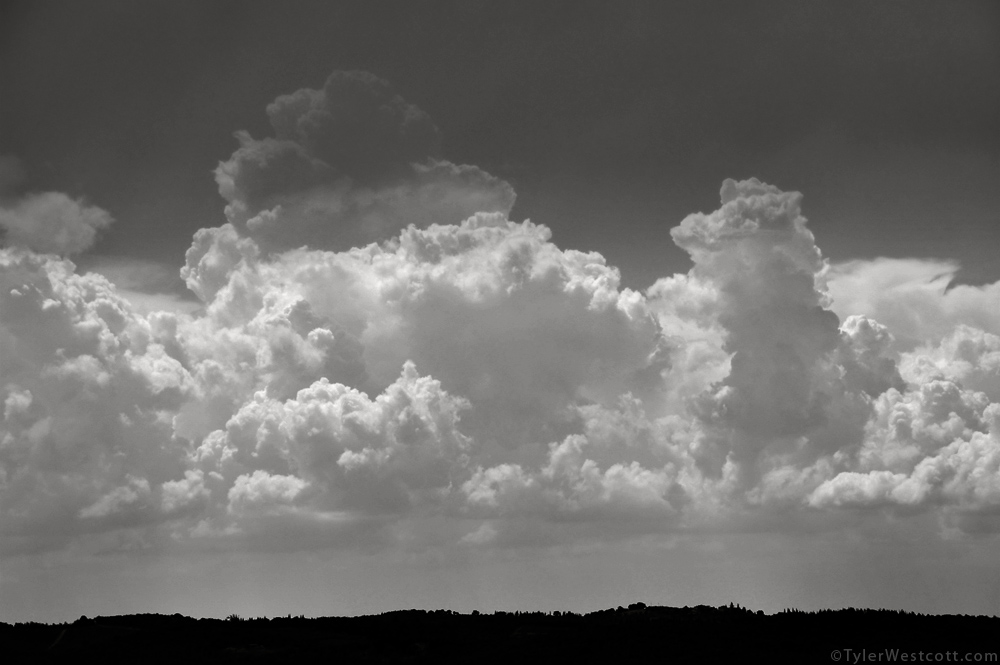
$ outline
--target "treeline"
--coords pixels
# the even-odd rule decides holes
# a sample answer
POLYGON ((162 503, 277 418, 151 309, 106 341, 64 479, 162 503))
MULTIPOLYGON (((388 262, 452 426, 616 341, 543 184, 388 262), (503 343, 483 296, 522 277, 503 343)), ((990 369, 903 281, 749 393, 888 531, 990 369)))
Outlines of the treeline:
POLYGON ((224 619, 195 619, 180 615, 151 614, 86 618, 63 624, 0 623, 5 662, 62 662, 70 658, 93 657, 102 662, 273 662, 297 658, 321 659, 342 662, 482 663, 587 662, 628 658, 654 658, 660 662, 835 662, 831 655, 836 649, 846 663, 854 660, 853 654, 864 653, 866 662, 919 660, 917 653, 949 653, 937 661, 960 662, 969 654, 980 654, 978 662, 995 662, 1000 646, 1000 619, 994 617, 922 615, 898 610, 848 609, 806 612, 790 608, 771 615, 732 604, 727 606, 663 607, 635 603, 585 614, 563 611, 504 611, 464 614, 448 610, 402 610, 360 617, 242 617, 235 613, 224 619))

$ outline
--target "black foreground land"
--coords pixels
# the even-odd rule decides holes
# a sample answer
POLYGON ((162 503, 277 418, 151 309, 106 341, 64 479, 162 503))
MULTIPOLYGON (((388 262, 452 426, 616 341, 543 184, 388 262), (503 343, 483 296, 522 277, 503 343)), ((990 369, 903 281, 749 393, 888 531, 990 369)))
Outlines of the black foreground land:
POLYGON ((640 603, 588 614, 512 612, 460 614, 449 611, 404 610, 363 617, 299 618, 292 617, 264 618, 193 619, 180 615, 138 615, 85 618, 66 624, 0 623, 4 662, 79 662, 79 658, 94 658, 92 662, 199 663, 337 662, 342 663, 487 663, 620 662, 637 659, 666 663, 741 663, 1000 662, 1000 618, 977 616, 931 616, 886 610, 786 611, 769 616, 738 607, 649 607, 640 603))

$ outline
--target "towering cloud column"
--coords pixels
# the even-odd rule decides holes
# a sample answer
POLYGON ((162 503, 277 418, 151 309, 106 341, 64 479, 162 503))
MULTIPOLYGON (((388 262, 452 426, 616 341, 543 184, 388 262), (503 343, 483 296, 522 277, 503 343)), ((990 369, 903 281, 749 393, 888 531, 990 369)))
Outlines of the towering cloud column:
MULTIPOLYGON (((861 385, 846 385, 844 364, 855 357, 855 342, 864 343, 860 337, 841 332, 838 318, 830 309, 823 282, 824 261, 800 209, 801 196, 751 179, 741 182, 726 180, 721 189, 722 206, 712 214, 692 214, 671 232, 676 243, 690 253, 695 264, 688 278, 714 287, 716 320, 725 332, 724 350, 732 354, 730 373, 695 400, 694 409, 705 430, 693 450, 703 471, 719 474, 728 459, 736 463, 747 484, 757 480, 762 454, 798 457, 803 461, 860 442, 861 430, 869 412, 861 385)), ((866 386, 876 394, 898 380, 894 364, 887 360, 879 369, 885 375, 866 386)))

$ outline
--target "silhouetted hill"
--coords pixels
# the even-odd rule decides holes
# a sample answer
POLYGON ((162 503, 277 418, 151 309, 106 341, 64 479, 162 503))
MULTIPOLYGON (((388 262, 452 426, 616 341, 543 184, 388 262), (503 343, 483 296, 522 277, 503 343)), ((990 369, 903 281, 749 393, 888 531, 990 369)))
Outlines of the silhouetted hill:
POLYGON ((664 663, 724 663, 997 662, 1000 649, 1000 618, 976 616, 931 616, 887 610, 841 610, 810 613, 791 610, 769 615, 737 607, 649 607, 640 603, 581 615, 567 612, 508 612, 460 614, 451 611, 402 610, 372 616, 315 618, 194 619, 179 615, 139 615, 86 618, 68 624, 0 623, 4 662, 60 662, 90 657, 99 662, 181 662, 244 663, 289 662, 304 658, 344 663, 490 663, 613 662, 641 658, 664 663))

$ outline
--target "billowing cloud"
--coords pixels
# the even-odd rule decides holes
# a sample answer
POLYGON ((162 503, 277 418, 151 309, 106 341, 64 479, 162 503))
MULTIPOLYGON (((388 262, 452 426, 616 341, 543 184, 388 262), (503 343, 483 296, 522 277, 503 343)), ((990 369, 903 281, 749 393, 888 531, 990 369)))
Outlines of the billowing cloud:
POLYGON ((264 513, 296 508, 321 515, 333 510, 365 516, 400 513, 425 504, 437 504, 445 499, 467 459, 471 441, 457 429, 460 412, 468 406, 464 400, 450 396, 436 380, 420 376, 412 364, 405 365, 401 376, 374 400, 347 386, 319 380, 287 401, 270 400, 262 392, 239 410, 221 431, 208 437, 194 454, 197 465, 213 478, 208 484, 227 487, 227 514, 264 513))
POLYGON ((88 205, 81 200, 72 198, 60 192, 45 192, 27 195, 11 201, 0 200, 0 227, 4 232, 4 238, 7 245, 25 247, 37 252, 52 253, 63 255, 77 254, 90 248, 95 242, 98 232, 110 227, 114 221, 108 212, 98 207, 88 205))
POLYGON ((106 279, 94 274, 76 275, 70 262, 24 250, 0 250, 0 392, 4 405, 3 427, 0 431, 0 492, 2 496, 4 548, 30 548, 63 543, 77 533, 145 523, 153 518, 154 495, 159 483, 183 473, 183 444, 172 437, 170 417, 190 395, 190 376, 180 362, 168 354, 148 322, 135 315, 106 279))
MULTIPOLYGON (((344 252, 295 251, 262 263, 230 227, 199 235, 184 273, 195 292, 214 296, 208 303, 209 317, 189 330, 189 348, 213 362, 233 354, 235 338, 228 338, 226 350, 215 347, 224 336, 277 329, 276 321, 306 344, 310 335, 317 339, 330 335, 355 345, 365 376, 357 386, 367 390, 384 390, 407 359, 443 382, 447 389, 466 395, 477 408, 467 418, 483 436, 514 448, 533 436, 558 429, 574 400, 612 401, 624 390, 651 390, 650 363, 659 363, 664 343, 655 320, 639 294, 618 288, 619 275, 600 255, 561 250, 549 241, 549 229, 529 223, 515 224, 496 214, 483 214, 454 225, 407 229, 389 244, 344 252), (213 266, 230 266, 227 284, 222 282, 213 266)), ((247 358, 268 357, 254 350, 247 358)))
MULTIPOLYGON (((947 288, 956 266, 927 260, 852 262, 831 267, 823 257, 801 209, 802 196, 755 180, 723 182, 719 209, 686 217, 670 234, 694 261, 690 272, 663 278, 642 294, 620 286, 619 272, 599 254, 559 247, 544 225, 509 220, 512 191, 482 171, 441 161, 439 132, 425 115, 371 75, 336 72, 320 90, 305 89, 279 98, 267 108, 275 136, 257 140, 241 133, 241 147, 216 172, 230 223, 196 232, 180 275, 199 305, 156 312, 128 293, 151 290, 163 272, 153 266, 97 260, 90 274, 32 244, 0 250, 0 490, 5 548, 19 550, 60 547, 82 535, 127 532, 183 547, 301 547, 412 542, 487 547, 715 529, 786 529, 785 516, 820 529, 830 519, 935 516, 949 535, 996 530, 1000 490, 1000 347, 995 286, 947 288)), ((42 228, 46 215, 26 207, 24 229, 42 228)))
POLYGON ((992 402, 1000 402, 1000 336, 964 325, 960 325, 937 344, 918 348, 902 355, 901 365, 903 374, 914 383, 924 383, 939 379, 949 380, 969 389, 985 393, 992 402))
POLYGON ((333 72, 321 89, 304 88, 277 98, 266 108, 275 136, 255 139, 245 132, 236 133, 241 147, 215 170, 220 194, 227 200, 226 217, 241 232, 253 236, 266 251, 304 246, 346 249, 355 245, 388 238, 410 223, 422 227, 435 223, 457 223, 477 212, 510 212, 515 196, 509 184, 474 166, 453 164, 440 158, 440 132, 425 113, 396 94, 387 82, 365 72, 333 72))
POLYGON ((901 383, 893 359, 883 353, 885 334, 874 322, 856 319, 841 323, 829 309, 823 279, 825 264, 800 211, 801 194, 787 193, 752 179, 744 182, 726 181, 721 190, 722 207, 713 213, 691 215, 672 231, 675 242, 690 253, 695 264, 688 276, 659 281, 649 292, 651 298, 671 298, 690 301, 695 305, 660 304, 663 328, 699 345, 703 366, 694 373, 717 379, 689 398, 687 416, 695 427, 689 449, 700 473, 726 485, 735 481, 752 502, 774 495, 773 481, 801 476, 803 469, 822 463, 832 454, 849 451, 861 444, 864 425, 871 413, 870 401, 888 387, 901 383), (729 355, 724 363, 720 351, 729 355))
MULTIPOLYGON (((465 498, 467 514, 486 518, 517 519, 543 518, 560 522, 617 521, 619 530, 627 523, 636 532, 665 530, 677 526, 688 498, 681 481, 685 457, 683 449, 672 439, 674 422, 649 420, 637 398, 623 397, 620 403, 610 408, 593 405, 578 408, 583 431, 549 444, 544 458, 537 465, 506 463, 487 468, 478 466, 461 488, 465 498)), ((500 521, 496 524, 509 531, 511 524, 500 521)), ((492 527, 495 536, 503 533, 492 527)))

